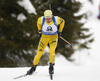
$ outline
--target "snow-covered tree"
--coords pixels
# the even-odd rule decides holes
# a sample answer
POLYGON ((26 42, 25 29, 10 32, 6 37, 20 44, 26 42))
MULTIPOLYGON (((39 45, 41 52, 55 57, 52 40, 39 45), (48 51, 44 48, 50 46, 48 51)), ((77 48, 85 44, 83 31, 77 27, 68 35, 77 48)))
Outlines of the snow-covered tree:
POLYGON ((34 14, 30 14, 23 8, 25 7, 21 7, 18 3, 19 0, 0 0, 0 59, 1 63, 0 61, 0 66, 18 66, 16 65, 21 64, 22 67, 26 61, 29 62, 27 61, 31 62, 30 61, 32 62, 33 57, 31 57, 35 54, 31 55, 32 53, 28 50, 31 50, 35 48, 36 48, 36 43, 34 42, 37 42, 36 39, 38 40, 37 38, 35 28, 36 30, 36 15, 34 14))

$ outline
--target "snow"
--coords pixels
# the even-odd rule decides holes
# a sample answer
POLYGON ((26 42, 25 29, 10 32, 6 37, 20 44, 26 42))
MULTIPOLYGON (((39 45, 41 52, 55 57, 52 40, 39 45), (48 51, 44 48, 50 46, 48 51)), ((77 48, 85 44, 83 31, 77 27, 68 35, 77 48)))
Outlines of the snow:
POLYGON ((37 14, 35 9, 33 5, 31 4, 30 0, 20 0, 22 1, 18 1, 18 4, 23 7, 29 12, 27 13, 32 13, 37 14))
MULTIPOLYGON (((55 74, 53 76, 53 81, 63 81, 61 80, 66 81, 100 81, 100 71, 99 67, 97 67, 93 66, 93 67, 88 66, 82 67, 84 66, 72 66, 74 67, 70 66, 59 66, 61 67, 55 66, 55 74)), ((30 68, 26 67, 28 68, 2 68, 1 67, 0 72, 1 77, 0 75, 0 81, 35 81, 33 80, 38 81, 51 81, 49 75, 48 70, 48 66, 38 66, 36 71, 37 72, 29 76, 28 74, 28 76, 17 79, 14 79, 14 78, 19 76, 25 74, 28 69, 30 68)))
MULTIPOLYGON (((88 15, 89 17, 85 25, 84 26, 84 27, 88 27, 92 30, 89 32, 93 32, 93 36, 95 39, 95 40, 91 46, 90 44, 91 48, 90 50, 83 49, 85 50, 80 50, 75 52, 71 58, 76 60, 73 62, 71 62, 67 61, 65 57, 60 54, 56 55, 56 59, 55 64, 56 62, 54 69, 55 69, 54 72, 55 72, 54 74, 53 81, 63 81, 61 80, 66 81, 100 81, 100 55, 99 53, 100 47, 99 48, 100 43, 100 37, 99 39, 100 31, 100 20, 97 19, 98 13, 99 13, 98 8, 99 2, 98 0, 94 0, 94 4, 93 5, 89 2, 87 1, 89 0, 78 0, 76 1, 80 1, 82 2, 84 6, 82 8, 79 13, 75 14, 76 15, 81 14, 85 12, 91 11, 93 13, 90 15, 88 15)), ((25 74, 30 68, 31 67, 27 67, 11 68, 0 68, 0 81, 41 81, 39 80, 44 81, 51 81, 49 75, 48 70, 49 66, 38 66, 36 70, 36 73, 30 76, 28 76, 18 79, 14 80, 15 77, 25 74)), ((22 4, 25 8, 26 10, 27 6, 30 12, 31 10, 33 10, 32 13, 34 12, 36 13, 34 9, 32 8, 34 7, 28 7, 30 5, 26 4, 26 3, 32 4, 28 1, 30 0, 23 0, 23 2, 26 2, 22 4), (26 5, 26 8, 25 6, 26 5)), ((45 51, 48 50, 47 48, 45 51)))
POLYGON ((26 18, 23 13, 20 13, 17 18, 17 20, 20 20, 18 21, 23 22, 26 18))
POLYGON ((74 66, 74 64, 67 60, 66 59, 64 56, 59 53, 56 55, 55 64, 55 65, 59 67, 60 66, 67 66, 65 65, 70 66, 74 66))
MULTIPOLYGON (((76 0, 78 1, 82 1, 80 2, 85 6, 83 7, 82 7, 81 11, 75 15, 78 15, 85 12, 88 12, 89 14, 88 15, 89 18, 88 19, 86 22, 86 24, 82 27, 88 27, 93 34, 92 38, 93 36, 94 38, 94 42, 90 45, 88 45, 92 48, 89 50, 81 50, 74 52, 76 53, 70 58, 75 59, 74 64, 79 65, 88 66, 89 65, 96 66, 94 65, 100 66, 100 62, 99 64, 100 60, 100 53, 99 55, 100 46, 99 48, 100 42, 100 38, 99 37, 100 33, 99 29, 100 31, 100 21, 97 17, 99 13, 99 1, 97 0, 93 0, 94 3, 92 4, 86 0, 81 0, 83 1, 80 0, 76 0), (89 13, 89 10, 91 12, 93 13, 89 13)), ((85 22, 83 21, 85 20, 81 21, 81 22, 85 22)))

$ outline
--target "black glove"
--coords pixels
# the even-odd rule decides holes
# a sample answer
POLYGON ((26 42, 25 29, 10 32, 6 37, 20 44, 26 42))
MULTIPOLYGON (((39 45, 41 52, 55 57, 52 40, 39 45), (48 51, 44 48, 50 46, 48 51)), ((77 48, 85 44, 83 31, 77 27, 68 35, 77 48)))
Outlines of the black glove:
POLYGON ((61 35, 61 33, 59 29, 58 31, 58 37, 62 36, 61 35))
POLYGON ((38 35, 39 39, 41 38, 42 34, 43 33, 39 33, 38 35))

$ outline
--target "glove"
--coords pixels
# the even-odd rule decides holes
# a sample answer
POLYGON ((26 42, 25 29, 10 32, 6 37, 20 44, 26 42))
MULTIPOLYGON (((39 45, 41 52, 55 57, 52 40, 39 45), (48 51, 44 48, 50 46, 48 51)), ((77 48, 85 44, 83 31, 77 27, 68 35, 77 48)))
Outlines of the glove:
POLYGON ((41 38, 42 34, 43 33, 39 33, 38 35, 39 39, 41 38))
POLYGON ((59 29, 58 31, 58 37, 62 36, 61 35, 61 33, 59 29))

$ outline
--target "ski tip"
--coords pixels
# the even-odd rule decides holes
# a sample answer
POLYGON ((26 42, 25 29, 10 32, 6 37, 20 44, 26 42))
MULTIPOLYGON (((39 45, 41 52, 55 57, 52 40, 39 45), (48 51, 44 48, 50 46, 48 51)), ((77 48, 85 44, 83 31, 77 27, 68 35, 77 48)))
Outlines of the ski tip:
POLYGON ((26 74, 13 78, 16 79, 27 76, 29 74, 26 74))

